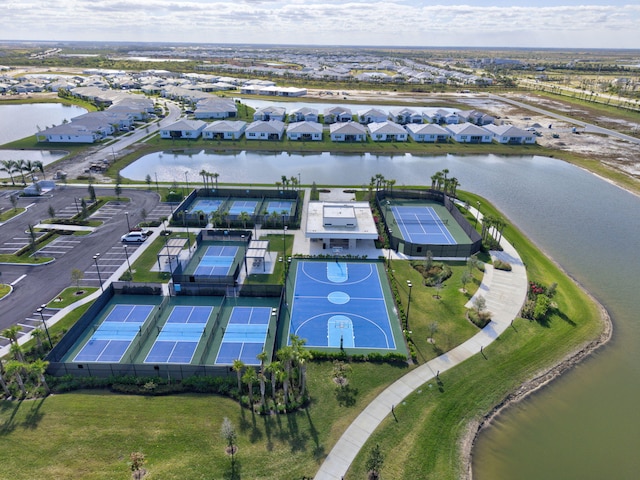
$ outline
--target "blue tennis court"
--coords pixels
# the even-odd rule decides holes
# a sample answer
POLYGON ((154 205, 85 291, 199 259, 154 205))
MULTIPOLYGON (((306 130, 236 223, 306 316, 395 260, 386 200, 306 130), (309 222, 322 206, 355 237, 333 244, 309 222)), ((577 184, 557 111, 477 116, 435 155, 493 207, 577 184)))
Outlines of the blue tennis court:
POLYGON ((247 214, 253 215, 254 214, 258 204, 258 200, 235 200, 229 209, 228 213, 231 215, 238 215, 244 212, 249 213, 247 214))
POLYGON ((171 312, 167 321, 161 330, 146 358, 143 363, 175 363, 190 364, 208 321, 213 311, 213 307, 207 306, 175 306, 171 312))
POLYGON ((73 362, 110 362, 115 363, 120 362, 132 342, 141 331, 143 325, 154 309, 154 305, 116 305, 109 313, 103 322, 98 326, 89 340, 75 357, 73 362))
POLYGON ((239 247, 237 246, 225 246, 215 245, 208 247, 195 269, 194 274, 196 275, 209 276, 223 276, 228 275, 236 257, 239 247))
POLYGON ((259 365, 260 363, 256 356, 264 350, 272 309, 269 307, 234 307, 224 333, 215 363, 219 365, 232 365, 234 360, 239 359, 246 365, 259 365))
POLYGON ((396 345, 391 326, 391 321, 385 300, 378 268, 376 263, 344 262, 340 261, 320 262, 301 261, 296 264, 296 277, 291 312, 289 332, 305 339, 308 347, 395 349, 396 345))
POLYGON ((193 213, 197 211, 201 211, 207 215, 207 216, 214 212, 216 212, 219 208, 225 201, 222 199, 196 199, 191 205, 189 209, 189 213, 193 213))
POLYGON ((394 218, 394 222, 402 235, 404 239, 412 243, 421 244, 454 245, 457 243, 447 227, 447 222, 441 219, 432 207, 424 206, 393 206, 391 209, 394 218))
POLYGON ((293 207, 296 202, 284 200, 282 201, 269 201, 266 207, 267 214, 271 214, 275 212, 279 214, 285 213, 285 215, 291 215, 293 207))

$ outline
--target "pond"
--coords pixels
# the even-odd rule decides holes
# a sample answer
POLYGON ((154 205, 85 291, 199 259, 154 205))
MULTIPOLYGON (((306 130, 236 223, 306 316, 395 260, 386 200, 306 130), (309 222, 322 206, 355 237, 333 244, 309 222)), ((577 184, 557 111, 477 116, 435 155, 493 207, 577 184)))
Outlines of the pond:
POLYGON ((88 112, 86 109, 76 106, 69 106, 58 103, 35 103, 33 104, 5 105, 0 105, 0 145, 34 135, 40 130, 56 125, 62 124, 65 120, 69 121, 73 118, 88 112))

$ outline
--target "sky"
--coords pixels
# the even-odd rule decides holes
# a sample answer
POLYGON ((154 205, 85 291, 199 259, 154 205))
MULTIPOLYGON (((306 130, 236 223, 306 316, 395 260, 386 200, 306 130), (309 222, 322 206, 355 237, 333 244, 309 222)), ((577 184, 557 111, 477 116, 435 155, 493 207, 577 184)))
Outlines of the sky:
POLYGON ((0 20, 0 40, 161 42, 324 45, 440 47, 616 48, 640 49, 640 2, 636 0, 526 0, 465 0, 112 0, 4 0, 0 20))

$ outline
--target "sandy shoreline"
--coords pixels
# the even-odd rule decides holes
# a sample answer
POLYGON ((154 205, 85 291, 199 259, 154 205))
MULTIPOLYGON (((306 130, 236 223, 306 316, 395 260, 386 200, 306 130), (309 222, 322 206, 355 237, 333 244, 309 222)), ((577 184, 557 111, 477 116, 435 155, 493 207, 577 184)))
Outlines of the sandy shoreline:
POLYGON ((583 345, 578 349, 566 355, 562 361, 547 370, 540 372, 520 386, 517 390, 509 394, 479 421, 474 421, 469 424, 464 435, 460 441, 461 461, 463 468, 463 480, 473 480, 473 449, 481 432, 487 427, 503 412, 512 405, 524 399, 533 393, 543 388, 562 375, 583 361, 596 350, 607 343, 612 338, 613 324, 607 309, 577 281, 563 270, 564 274, 569 276, 599 308, 603 329, 599 337, 583 345))

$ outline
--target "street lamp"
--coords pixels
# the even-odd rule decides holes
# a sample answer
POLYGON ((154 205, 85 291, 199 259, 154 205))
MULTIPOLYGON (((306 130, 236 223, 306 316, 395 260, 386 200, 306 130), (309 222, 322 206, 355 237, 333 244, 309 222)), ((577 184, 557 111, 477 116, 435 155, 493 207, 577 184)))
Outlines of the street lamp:
POLYGON ((298 173, 298 191, 300 191, 301 187, 301 175, 299 171, 298 173))
POLYGON ((406 315, 405 320, 405 330, 407 330, 408 332, 409 326, 409 315, 411 298, 412 284, 410 280, 407 280, 407 285, 409 290, 408 297, 408 302, 406 315))
POLYGON ((388 255, 388 269, 390 269, 390 261, 392 245, 392 236, 393 232, 390 228, 389 230, 389 236, 388 255))
POLYGON ((78 198, 74 197, 74 200, 78 216, 80 213, 80 211, 77 199, 78 198))
POLYGON ((288 227, 286 225, 284 226, 283 227, 283 259, 285 259, 286 251, 286 237, 285 239, 286 232, 288 227))
POLYGON ((97 272, 101 290, 104 291, 100 274, 99 266, 98 265, 98 261, 100 254, 101 253, 97 253, 97 254, 93 256, 93 260, 94 260, 97 272))
POLYGON ((129 213, 128 211, 124 211, 125 215, 126 218, 128 231, 131 231, 129 219, 129 213))
POLYGON ((185 171, 185 179, 186 183, 187 193, 189 192, 189 188, 188 175, 188 171, 185 171))
POLYGON ((44 308, 46 308, 46 304, 42 304, 36 311, 40 314, 44 327, 45 327, 45 331, 47 335, 50 345, 51 348, 53 348, 52 342, 48 329, 43 313, 44 308))
POLYGON ((130 262, 129 259, 127 245, 123 245, 125 253, 127 263, 128 267, 129 274, 132 275, 130 262))
POLYGON ((477 211, 476 218, 475 227, 477 227, 478 219, 479 221, 480 205, 480 201, 477 201, 477 211))

